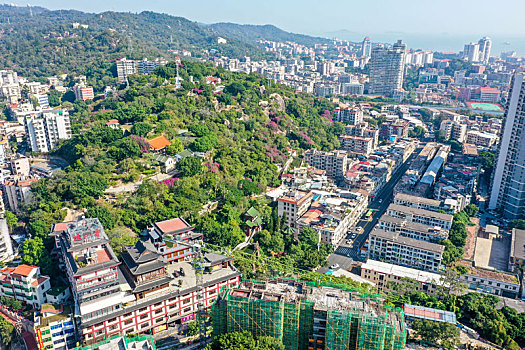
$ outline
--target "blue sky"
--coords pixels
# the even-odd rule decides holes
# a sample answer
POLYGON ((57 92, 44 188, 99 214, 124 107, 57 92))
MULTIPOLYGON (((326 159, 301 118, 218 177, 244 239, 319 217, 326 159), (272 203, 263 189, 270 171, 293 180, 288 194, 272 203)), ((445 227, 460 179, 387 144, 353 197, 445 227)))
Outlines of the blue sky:
MULTIPOLYGON (((182 16, 195 21, 207 23, 226 22, 257 24, 273 24, 285 30, 300 33, 328 36, 344 36, 348 39, 357 40, 366 34, 379 41, 397 37, 417 38, 423 36, 429 36, 429 42, 442 42, 443 39, 476 41, 481 37, 486 35, 497 38, 502 42, 515 38, 525 38, 525 26, 522 19, 525 8, 525 1, 521 0, 339 0, 153 0, 146 1, 142 0, 31 0, 29 4, 42 6, 52 9, 72 8, 92 12, 99 12, 108 10, 137 12, 148 10, 182 16)), ((15 1, 16 5, 26 5, 28 1, 15 1)), ((413 39, 415 46, 419 45, 418 39, 413 39)))

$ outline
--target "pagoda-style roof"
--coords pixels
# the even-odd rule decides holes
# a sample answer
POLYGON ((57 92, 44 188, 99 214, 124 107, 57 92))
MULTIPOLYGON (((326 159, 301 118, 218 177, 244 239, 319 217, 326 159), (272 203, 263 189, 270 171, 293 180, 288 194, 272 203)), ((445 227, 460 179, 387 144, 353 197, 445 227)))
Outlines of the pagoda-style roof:
POLYGON ((146 248, 142 241, 140 241, 134 246, 130 246, 126 247, 126 251, 121 256, 129 271, 135 276, 141 275, 147 273, 164 268, 167 265, 162 255, 150 250, 146 248))

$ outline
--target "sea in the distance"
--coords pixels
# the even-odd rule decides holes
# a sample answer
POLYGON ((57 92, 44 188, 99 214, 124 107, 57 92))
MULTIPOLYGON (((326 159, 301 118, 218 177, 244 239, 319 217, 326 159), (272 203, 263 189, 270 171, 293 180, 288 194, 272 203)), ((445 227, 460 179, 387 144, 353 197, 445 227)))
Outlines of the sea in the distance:
POLYGON ((488 36, 492 39, 492 45, 491 56, 499 56, 501 52, 516 51, 518 56, 525 56, 525 37, 499 36, 491 36, 490 34, 480 33, 480 35, 453 35, 448 33, 444 33, 439 35, 433 34, 417 34, 389 32, 378 34, 369 34, 365 35, 350 31, 343 30, 338 32, 323 33, 322 37, 335 38, 357 42, 361 42, 364 36, 369 36, 373 42, 392 43, 400 39, 407 43, 407 47, 414 49, 419 49, 436 51, 441 52, 458 52, 463 50, 465 44, 471 42, 477 42, 481 37, 488 36))

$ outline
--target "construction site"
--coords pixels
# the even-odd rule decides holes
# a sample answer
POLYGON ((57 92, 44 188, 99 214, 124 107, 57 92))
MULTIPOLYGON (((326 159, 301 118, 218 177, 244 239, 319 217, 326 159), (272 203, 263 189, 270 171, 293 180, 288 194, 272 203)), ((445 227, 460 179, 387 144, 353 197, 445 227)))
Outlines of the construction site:
POLYGON ((341 285, 300 281, 292 279, 271 278, 263 282, 246 280, 236 288, 224 289, 212 308, 212 316, 214 336, 230 332, 249 331, 255 336, 271 336, 281 341, 287 350, 324 350, 398 350, 405 349, 406 335, 403 311, 382 304, 377 294, 361 294, 341 285))

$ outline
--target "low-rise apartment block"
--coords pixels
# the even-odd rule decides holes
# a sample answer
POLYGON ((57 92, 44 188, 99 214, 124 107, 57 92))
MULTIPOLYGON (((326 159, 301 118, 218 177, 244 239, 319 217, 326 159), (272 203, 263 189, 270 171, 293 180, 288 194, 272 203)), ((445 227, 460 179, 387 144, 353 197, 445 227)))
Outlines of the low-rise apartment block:
POLYGON ((338 178, 342 178, 347 168, 348 161, 348 157, 347 152, 338 150, 330 152, 320 151, 313 149, 305 152, 305 160, 309 165, 321 170, 325 170, 327 176, 338 178))
POLYGON ((281 219, 284 215, 286 219, 286 224, 288 227, 295 228, 297 227, 297 221, 309 208, 312 202, 313 196, 313 192, 295 191, 291 191, 286 194, 278 198, 278 214, 281 219))
POLYGON ((466 135, 466 142, 470 144, 473 144, 480 147, 490 148, 491 147, 497 142, 498 138, 498 136, 494 134, 476 131, 468 131, 466 135))
POLYGON ((355 136, 347 135, 343 135, 339 137, 341 148, 346 151, 350 152, 351 154, 367 156, 371 154, 374 150, 374 139, 367 137, 355 136))
POLYGON ((383 292, 392 290, 392 285, 396 283, 403 283, 403 280, 408 278, 419 283, 414 286, 416 291, 421 291, 427 293, 432 292, 435 288, 437 286, 441 284, 441 275, 436 273, 420 270, 388 263, 370 259, 368 259, 367 262, 361 265, 361 277, 362 277, 374 283, 379 292, 383 292))
POLYGON ((70 308, 51 304, 43 304, 35 314, 34 317, 34 327, 37 343, 39 350, 46 350, 51 349, 55 350, 64 349, 72 349, 77 341, 77 336, 76 329, 73 317, 73 313, 70 308))
POLYGON ((335 111, 335 120, 341 122, 345 123, 354 124, 352 125, 358 124, 363 121, 364 114, 362 109, 357 107, 338 107, 335 111))
POLYGON ((437 242, 440 240, 448 238, 448 231, 438 226, 436 227, 431 226, 414 222, 407 221, 406 219, 395 217, 385 214, 380 217, 377 227, 384 230, 394 232, 398 232, 402 235, 411 238, 424 241, 433 242, 437 242))
POLYGON ((21 264, 16 267, 7 267, 0 270, 0 295, 10 297, 28 304, 38 307, 46 302, 46 292, 51 288, 50 279, 48 276, 41 275, 39 267, 25 264, 21 264))
POLYGON ((336 245, 345 237, 348 230, 352 225, 356 224, 367 209, 368 201, 367 191, 357 190, 346 194, 345 197, 332 197, 324 198, 313 203, 309 210, 297 221, 299 228, 310 227, 314 228, 319 234, 320 242, 324 244, 336 245))
POLYGON ((94 95, 93 87, 82 85, 84 84, 78 84, 73 87, 73 89, 76 101, 77 100, 82 100, 84 101, 89 100, 93 100, 95 96, 94 95))
POLYGON ((372 147, 374 150, 378 147, 379 133, 379 129, 376 129, 369 126, 367 122, 362 122, 355 125, 347 125, 345 128, 345 134, 352 136, 357 136, 361 137, 372 138, 373 142, 372 147))
POLYGON ((442 257, 444 250, 444 246, 442 245, 402 236, 400 232, 396 232, 386 231, 375 227, 370 234, 368 252, 370 259, 378 260, 398 265, 412 267, 418 269, 429 271, 436 272, 442 269, 442 257))
POLYGON ((410 222, 418 223, 430 226, 436 227, 440 227, 446 230, 450 230, 452 223, 453 219, 452 215, 434 212, 428 210, 413 208, 401 205, 395 204, 390 204, 386 211, 389 216, 405 219, 410 222))
POLYGON ((512 270, 525 266, 525 230, 513 228, 511 238, 511 243, 509 261, 509 265, 512 270))
POLYGON ((33 195, 31 191, 31 185, 39 180, 35 178, 31 178, 24 180, 6 180, 3 184, 3 188, 4 202, 12 212, 19 212, 19 206, 22 204, 31 200, 33 195))
POLYGON ((401 205, 414 208, 427 210, 436 212, 442 210, 448 213, 455 213, 459 211, 457 207, 457 203, 455 201, 451 201, 446 198, 443 200, 431 199, 423 197, 415 196, 400 192, 395 195, 393 202, 395 204, 401 205))
POLYGON ((8 261, 13 259, 14 253, 12 241, 10 235, 9 228, 7 224, 7 220, 4 218, 0 218, 0 263, 8 261))
POLYGON ((381 124, 379 135, 379 138, 383 140, 387 140, 393 137, 397 139, 403 138, 408 136, 409 122, 402 119, 398 119, 394 121, 388 121, 381 124))
POLYGON ((467 130, 467 125, 460 122, 449 120, 442 121, 440 126, 440 130, 444 131, 446 140, 453 140, 464 143, 467 130))
POLYGON ((440 201, 432 199, 425 198, 402 193, 397 193, 394 197, 393 203, 404 206, 432 211, 436 211, 443 210, 442 206, 440 201))
POLYGON ((518 277, 513 274, 501 271, 485 269, 471 266, 465 262, 462 265, 468 268, 469 272, 461 276, 462 281, 467 285, 469 289, 480 292, 487 293, 499 296, 516 299, 520 296, 520 283, 518 277))

